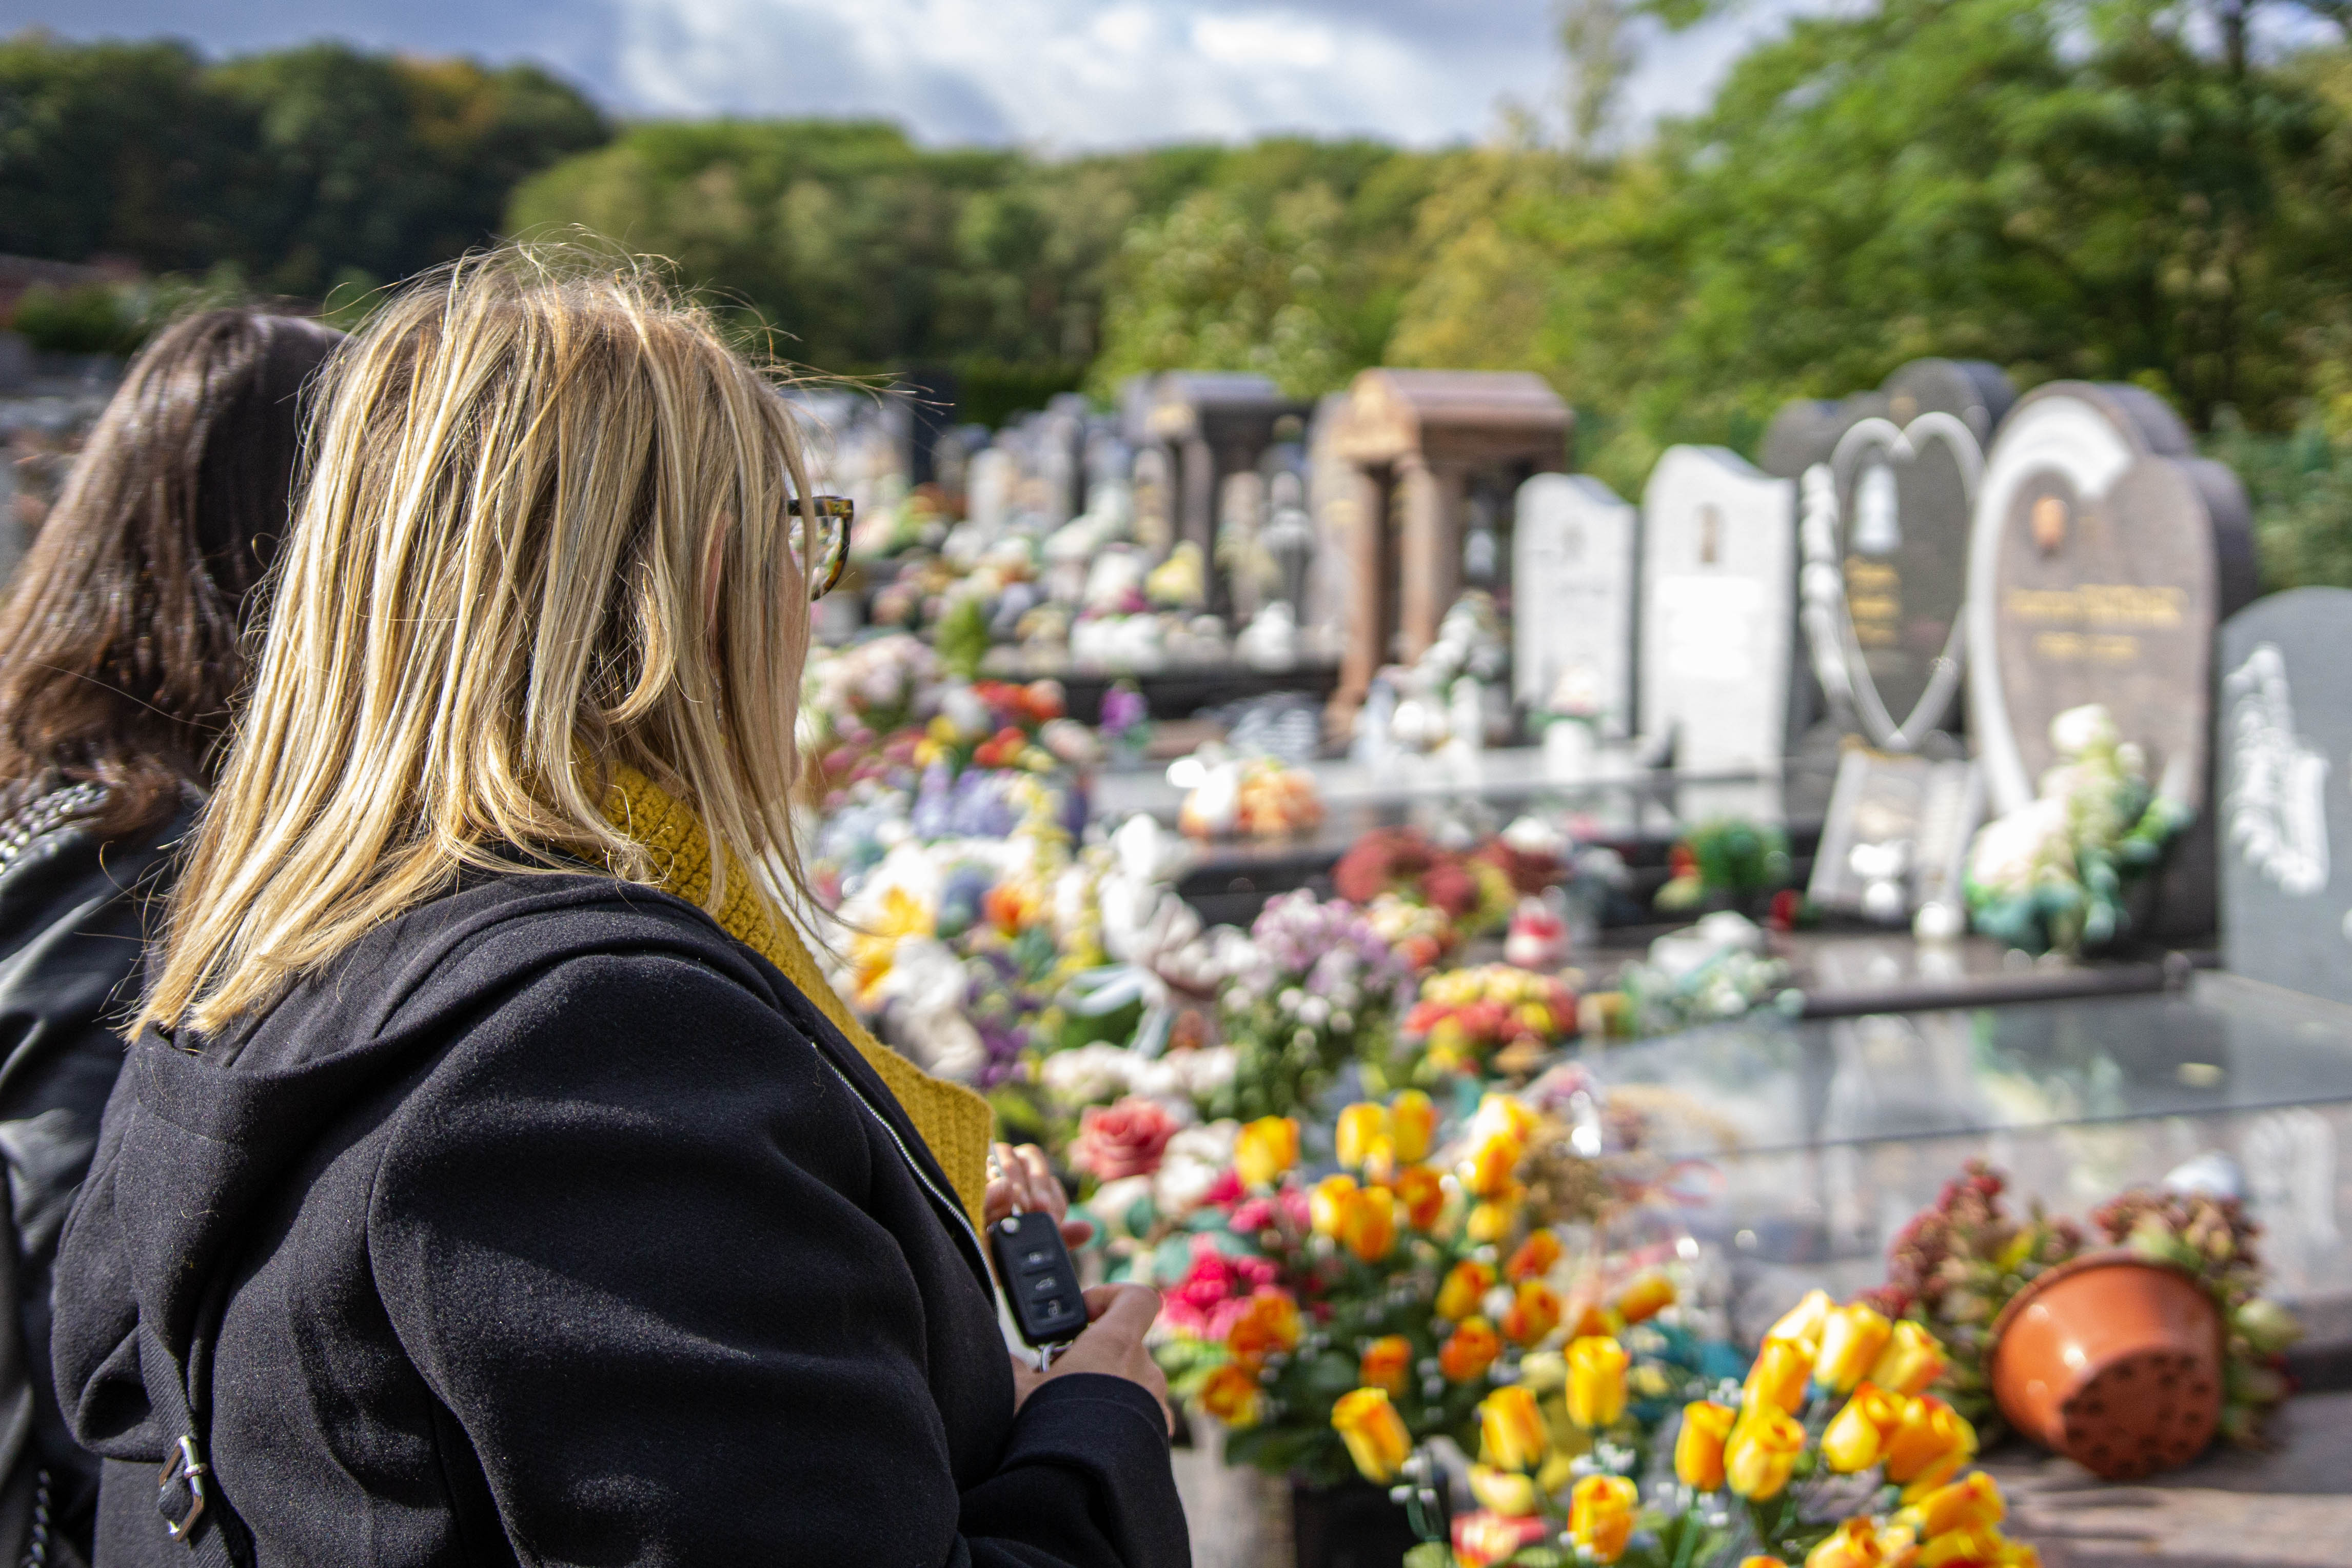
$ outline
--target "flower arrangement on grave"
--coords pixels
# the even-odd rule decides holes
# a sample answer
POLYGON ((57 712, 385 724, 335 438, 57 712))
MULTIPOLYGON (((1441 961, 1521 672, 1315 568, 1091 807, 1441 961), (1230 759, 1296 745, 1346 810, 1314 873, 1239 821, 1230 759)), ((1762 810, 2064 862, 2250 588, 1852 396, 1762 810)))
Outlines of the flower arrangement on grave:
MULTIPOLYGON (((1558 1568, 1573 1562, 1657 1568, 1750 1568, 1802 1563, 1811 1568, 1875 1568, 1881 1564, 1961 1564, 2019 1568, 2039 1562, 2032 1549, 2000 1534, 2006 1504, 1989 1475, 1967 1471, 1977 1444, 1968 1421, 1926 1389, 1939 1369, 1929 1338, 1896 1326, 1864 1302, 1836 1306, 1817 1291, 1774 1326, 1743 1380, 1726 1380, 1683 1405, 1672 1438, 1672 1475, 1639 1484, 1644 1468, 1633 1449, 1602 1440, 1562 1469, 1540 1426, 1515 1427, 1507 1405, 1481 1430, 1480 1465, 1509 1479, 1481 1492, 1482 1509, 1454 1521, 1451 1544, 1426 1544, 1406 1558, 1412 1568, 1481 1568, 1502 1563, 1558 1568)), ((1623 1349, 1613 1338, 1593 1334, 1568 1344, 1564 1394, 1570 1426, 1591 1432, 1621 1409, 1623 1349)))
POLYGON ((1748 901, 1787 887, 1792 871, 1785 834, 1776 826, 1735 817, 1717 817, 1700 822, 1669 849, 1669 878, 1654 901, 1660 911, 1674 912, 1691 910, 1716 900, 1748 901))
POLYGON ((1974 928, 2022 950, 2075 955, 2110 946, 2129 933, 2129 895, 2161 864, 2166 850, 2194 816, 2189 807, 2155 791, 2146 777, 2146 759, 2138 746, 2124 741, 2105 706, 2092 705, 2063 711, 2052 721, 2050 736, 2060 762, 2042 775, 2035 800, 1980 828, 1971 847, 1963 878, 1964 894, 1974 928))
POLYGON ((1428 1083, 1455 1074, 1510 1076, 1523 1080, 1540 1066, 1546 1054, 1578 1032, 1576 995, 1559 978, 1504 964, 1490 964, 1438 972, 1423 979, 1418 1002, 1406 1013, 1400 1034, 1409 1060, 1401 1065, 1405 1077, 1428 1083))
MULTIPOLYGON (((1408 904, 1442 913, 1465 936, 1500 931, 1523 893, 1541 890, 1541 879, 1522 889, 1514 872, 1535 877, 1500 841, 1468 853, 1443 850, 1415 828, 1376 829, 1358 839, 1332 869, 1332 885, 1341 898, 1368 906, 1385 894, 1408 904)), ((1557 862, 1550 866, 1550 881, 1559 880, 1557 862)))
POLYGON ((1657 1035, 1740 1016, 1784 991, 1792 975, 1788 964, 1769 952, 1763 929, 1737 912, 1726 910, 1705 915, 1693 926, 1654 940, 1645 961, 1627 964, 1620 971, 1616 998, 1600 998, 1598 1011, 1608 1019, 1612 1031, 1642 1036, 1657 1035))
POLYGON ((1324 809, 1313 774, 1267 756, 1206 762, 1199 781, 1188 792, 1180 808, 1179 829, 1190 836, 1205 839, 1234 836, 1263 839, 1282 838, 1310 831, 1323 821, 1324 809))
POLYGON ((1246 963, 1228 983, 1222 998, 1223 1036, 1237 1051, 1234 1079, 1213 1109, 1244 1119, 1287 1113, 1308 1102, 1349 1059, 1384 1059, 1409 970, 1357 907, 1342 900, 1320 901, 1305 890, 1271 898, 1251 927, 1246 963))
MULTIPOLYGON (((1948 1364, 1943 1387, 1956 1407, 1990 1431, 2001 1422, 1990 1386, 1990 1328, 2003 1308, 2033 1279, 2084 1254, 2088 1241, 2084 1229, 2068 1219, 2048 1218, 2037 1199, 2022 1218, 2010 1214, 2003 1201, 2007 1176, 1980 1160, 1971 1160, 1897 1236, 1890 1250, 1888 1282, 1869 1295, 1876 1308, 1918 1326, 1935 1338, 1948 1364)), ((2191 1273, 2216 1301, 2224 1329, 2221 1435, 2235 1442, 2257 1443, 2263 1416, 2287 1393, 2278 1357, 2301 1332, 2291 1314, 2262 1294, 2264 1275, 2255 1245, 2260 1230, 2234 1198, 2143 1189, 2125 1193, 2094 1212, 2091 1224, 2103 1240, 2191 1273)))

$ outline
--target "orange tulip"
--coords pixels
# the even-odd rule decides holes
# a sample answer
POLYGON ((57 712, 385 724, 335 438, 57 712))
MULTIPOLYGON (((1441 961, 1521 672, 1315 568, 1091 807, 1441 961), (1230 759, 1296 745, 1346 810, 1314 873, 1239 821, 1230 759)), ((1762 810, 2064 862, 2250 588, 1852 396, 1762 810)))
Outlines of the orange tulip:
POLYGON ((1610 1475, 1590 1475, 1579 1479, 1571 1492, 1569 1532, 1572 1541, 1600 1564, 1615 1563, 1627 1548, 1635 1521, 1639 1492, 1631 1479, 1610 1475))
POLYGON ((1853 1518, 1843 1522, 1835 1531, 1816 1545, 1804 1558, 1804 1568, 1881 1568, 1886 1559, 1874 1521, 1868 1518, 1853 1518))
MULTIPOLYGON (((1996 1530, 1989 1528, 1968 1528, 1932 1538, 1919 1545, 1912 1568, 2007 1568, 2024 1560, 2018 1553, 2033 1552, 2032 1548, 2009 1542, 1996 1530)), ((2029 1560, 2038 1563, 2038 1552, 2029 1560)))
POLYGON ((1894 1323, 1890 1339, 1869 1375, 1869 1381, 1886 1390, 1908 1396, 1924 1393, 1943 1372, 1946 1363, 1941 1345, 1933 1334, 1921 1324, 1906 1320, 1894 1323))
POLYGON ((1377 1145, 1385 1145, 1389 1136, 1389 1113, 1378 1103, 1359 1103, 1348 1105, 1339 1113, 1335 1132, 1336 1155, 1340 1166, 1360 1169, 1377 1145))
POLYGON ((1489 1265, 1476 1260, 1465 1260, 1455 1265, 1441 1285, 1433 1304, 1437 1317, 1457 1322, 1475 1315, 1485 1296, 1496 1283, 1496 1274, 1489 1265))
POLYGON ((1245 1186, 1254 1187, 1270 1186, 1297 1164, 1299 1147, 1297 1122, 1289 1117, 1265 1117, 1245 1124, 1237 1134, 1234 1156, 1235 1172, 1245 1186))
POLYGON ((1563 1310, 1559 1295, 1539 1280, 1528 1279, 1518 1283, 1512 1304, 1506 1312, 1502 1323, 1503 1333, 1514 1343, 1528 1348, 1539 1343, 1558 1328, 1563 1310))
POLYGON ((1565 1402, 1570 1421, 1590 1432, 1612 1427, 1622 1416, 1627 1399, 1626 1371, 1631 1360, 1620 1343, 1612 1337, 1586 1337, 1571 1341, 1567 1352, 1568 1379, 1565 1402))
POLYGON ((1877 1461, 1887 1438, 1901 1427, 1910 1403, 1906 1398, 1885 1392, 1866 1380, 1858 1385, 1847 1404, 1829 1423, 1821 1439, 1823 1462, 1834 1473, 1853 1474, 1867 1469, 1877 1461))
POLYGON ((1947 1404, 1930 1395, 1909 1402, 1902 1425, 1886 1437, 1881 1459, 1887 1479, 1924 1495, 1949 1480, 1976 1451, 1976 1436, 1970 1425, 1947 1404))
POLYGON ((1199 1397, 1202 1409, 1228 1427, 1243 1429, 1255 1425, 1263 1417, 1265 1396, 1255 1374, 1238 1363, 1228 1363, 1216 1368, 1202 1384, 1199 1397))
POLYGON ((1354 1176, 1342 1173, 1323 1178, 1310 1189, 1308 1197, 1310 1227, 1318 1234, 1337 1237, 1341 1229, 1348 1207, 1359 1187, 1354 1176))
POLYGON ((1373 1483, 1385 1485, 1396 1476, 1412 1449, 1410 1435, 1384 1389, 1365 1386, 1339 1397, 1333 1408, 1329 1423, 1341 1436, 1360 1473, 1373 1483))
POLYGON ((1834 1303, 1824 1290, 1816 1289, 1808 1292, 1800 1302, 1773 1325, 1764 1337, 1768 1340, 1785 1340, 1802 1343, 1811 1351, 1818 1347, 1823 1324, 1834 1303))
POLYGON ((1493 1327, 1482 1318, 1472 1316, 1462 1321, 1439 1353, 1440 1370, 1446 1378, 1457 1384, 1469 1382, 1482 1375, 1500 1354, 1501 1343, 1493 1327))
POLYGON ((1474 1241, 1496 1245, 1508 1234, 1516 1222, 1517 1206, 1524 1194, 1524 1188, 1514 1184, 1501 1198, 1476 1203, 1465 1224, 1465 1232, 1474 1241))
POLYGON ((1934 1489, 1897 1514, 1897 1521, 1911 1524, 1922 1539, 1931 1539, 1955 1531, 1988 1529, 2001 1522, 2006 1515, 2006 1504, 1993 1478, 1982 1471, 1973 1472, 1963 1479, 1934 1489))
POLYGON ((1508 1385, 1493 1391, 1478 1406, 1481 1424, 1482 1457, 1486 1463, 1506 1470, 1530 1471, 1541 1464, 1550 1449, 1549 1430, 1532 1393, 1520 1385, 1508 1385))
POLYGON ((1536 1279, 1548 1275, 1562 1255, 1561 1244, 1554 1232, 1547 1228, 1533 1231, 1512 1255, 1505 1268, 1506 1278, 1515 1281, 1536 1279))
POLYGON ((1394 1200, 1385 1187, 1370 1187, 1354 1194, 1343 1207, 1339 1239, 1358 1260, 1368 1264, 1381 1261, 1394 1248, 1397 1233, 1394 1200))
POLYGON ((1852 1389, 1875 1364, 1891 1338, 1892 1326, 1886 1318, 1866 1305, 1858 1302, 1832 1310, 1824 1318, 1812 1372, 1814 1380, 1833 1392, 1843 1393, 1852 1389))
POLYGON ((1768 1500, 1784 1489, 1807 1439, 1803 1427, 1776 1407, 1766 1406, 1754 1408, 1736 1426, 1727 1442, 1725 1453, 1726 1480, 1731 1491, 1752 1500, 1768 1500))
MULTIPOLYGON (((1458 1568, 1488 1568, 1507 1562, 1523 1547, 1541 1542, 1549 1529, 1540 1518, 1515 1516, 1491 1510, 1481 1510, 1455 1519, 1453 1527, 1454 1560, 1458 1568)), ((1474 1474, 1474 1491, 1478 1487, 1474 1474)))
POLYGON ((1402 1396, 1405 1391, 1412 1357, 1412 1345, 1402 1335, 1389 1335, 1375 1340, 1363 1350, 1360 1362, 1360 1384, 1382 1388, 1393 1396, 1402 1396))
POLYGON ((1732 1407, 1710 1401, 1697 1401, 1685 1405, 1683 1422, 1675 1442, 1675 1464, 1677 1479, 1697 1491, 1719 1490, 1725 1480, 1724 1456, 1726 1443, 1738 1415, 1732 1407))
POLYGON ((1768 1405, 1784 1413, 1793 1413, 1801 1406, 1811 1375, 1811 1357, 1801 1344, 1786 1340, 1769 1339, 1762 1346, 1744 1385, 1747 1405, 1752 1409, 1768 1405))
POLYGON ((1429 1095, 1418 1090, 1408 1090, 1395 1097, 1389 1109, 1389 1134, 1397 1160, 1410 1165, 1426 1159, 1431 1148, 1438 1118, 1436 1109, 1429 1095))
POLYGON ((1676 1288, 1666 1275, 1652 1270, 1638 1275, 1620 1296, 1616 1310, 1622 1321, 1630 1325, 1647 1321, 1677 1300, 1676 1288))
POLYGON ((1425 1166, 1409 1165, 1396 1172, 1393 1189, 1409 1222, 1414 1228, 1426 1231, 1435 1224, 1443 1212, 1445 1197, 1441 1177, 1425 1166))
POLYGON ((1262 1364, 1268 1355, 1295 1350, 1301 1334, 1301 1319, 1296 1303, 1286 1292, 1269 1287, 1256 1291, 1227 1333, 1226 1348, 1234 1361, 1253 1369, 1262 1364))

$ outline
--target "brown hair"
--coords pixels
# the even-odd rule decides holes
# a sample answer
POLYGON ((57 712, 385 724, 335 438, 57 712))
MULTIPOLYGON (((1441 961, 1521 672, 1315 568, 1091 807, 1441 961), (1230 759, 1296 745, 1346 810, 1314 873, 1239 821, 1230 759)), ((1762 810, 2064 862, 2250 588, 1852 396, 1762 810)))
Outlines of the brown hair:
POLYGON ((89 819, 107 838, 153 826, 170 817, 184 780, 208 784, 247 665, 239 643, 259 608, 261 587, 284 538, 302 438, 304 387, 342 340, 339 331, 297 318, 221 308, 191 317, 166 329, 143 350, 101 415, 0 605, 0 810, 70 782, 98 782, 109 794, 89 819))

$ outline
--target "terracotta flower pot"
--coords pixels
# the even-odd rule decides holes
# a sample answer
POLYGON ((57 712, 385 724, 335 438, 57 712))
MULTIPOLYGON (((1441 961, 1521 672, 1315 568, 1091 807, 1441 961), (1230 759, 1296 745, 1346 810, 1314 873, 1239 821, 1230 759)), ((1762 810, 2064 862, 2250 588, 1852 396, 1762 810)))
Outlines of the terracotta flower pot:
POLYGON ((2133 1479, 2185 1463, 2204 1450, 2217 1428, 2222 1396, 2222 1328, 2220 1312, 2209 1293, 2189 1274, 2122 1249, 2084 1255, 2038 1277, 2015 1297, 1993 1323, 1990 1382, 2002 1415, 2021 1432, 2108 1479, 2133 1479))

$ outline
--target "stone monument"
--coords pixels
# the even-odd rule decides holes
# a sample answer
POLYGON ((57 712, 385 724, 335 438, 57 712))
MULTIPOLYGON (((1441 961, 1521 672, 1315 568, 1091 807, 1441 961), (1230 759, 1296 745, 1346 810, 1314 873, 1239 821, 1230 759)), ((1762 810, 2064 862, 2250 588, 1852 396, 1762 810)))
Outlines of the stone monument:
MULTIPOLYGON (((1261 455, 1276 441, 1276 426, 1286 421, 1303 421, 1311 405, 1284 396, 1270 380, 1255 374, 1179 371, 1162 374, 1151 382, 1142 422, 1150 440, 1164 444, 1172 455, 1170 474, 1175 540, 1195 543, 1206 560, 1215 560, 1220 506, 1234 476, 1255 473, 1261 455)), ((1207 609, 1221 615, 1231 611, 1230 589, 1222 571, 1210 572, 1207 609)))
POLYGON ((2352 589, 2303 588, 2263 599, 2231 618, 2221 632, 2216 776, 2222 949, 2225 966, 2236 974, 2352 1004, 2352 686, 2344 650, 2352 627, 2352 589))
POLYGON ((1668 449, 1649 477, 1643 502, 1638 724, 1654 740, 1671 739, 1678 772, 1774 770, 1786 754, 1791 709, 1796 561, 1792 481, 1765 475, 1726 448, 1683 445, 1668 449))
POLYGON ((2015 399, 2007 377, 1990 364, 1927 360, 1899 368, 1880 391, 1832 403, 1798 402, 1785 407, 1766 437, 1767 468, 1800 479, 1801 622, 1814 674, 1837 725, 1890 753, 1930 748, 1956 754, 1958 745, 1938 734, 1956 722, 1965 661, 1964 598, 1973 500, 1983 465, 1983 444, 2015 399))
MULTIPOLYGON (((1361 372, 1331 416, 1328 452, 1354 472, 1339 507, 1353 524, 1347 549, 1354 569, 1340 682, 1330 708, 1334 732, 1344 733, 1381 665, 1415 661, 1436 638, 1439 622, 1462 589, 1473 492, 1508 491, 1536 474, 1566 470, 1573 414, 1546 382, 1532 373, 1374 369, 1361 372)), ((1485 531, 1499 560, 1509 560, 1507 518, 1498 530, 1490 520, 1485 531)))
POLYGON ((1513 536, 1513 697, 1527 708, 1591 721, 1603 732, 1621 737, 1632 730, 1639 519, 1637 510, 1599 480, 1585 475, 1540 474, 1528 480, 1517 494, 1513 536))
POLYGON ((2198 812, 2197 827, 2175 848, 2159 893, 2157 936, 2210 931, 2213 910, 2210 754, 2214 626, 2253 597, 2254 567, 2245 495, 2231 470, 2193 455, 2188 432, 2168 406, 2133 385, 2054 382, 2021 399, 1989 452, 1976 506, 1969 566, 1969 719, 1992 812, 2008 813, 2033 799, 2040 776, 2055 759, 2049 727, 2055 715, 2087 703, 2105 706, 2125 739, 2141 747, 2158 789, 2198 812))

